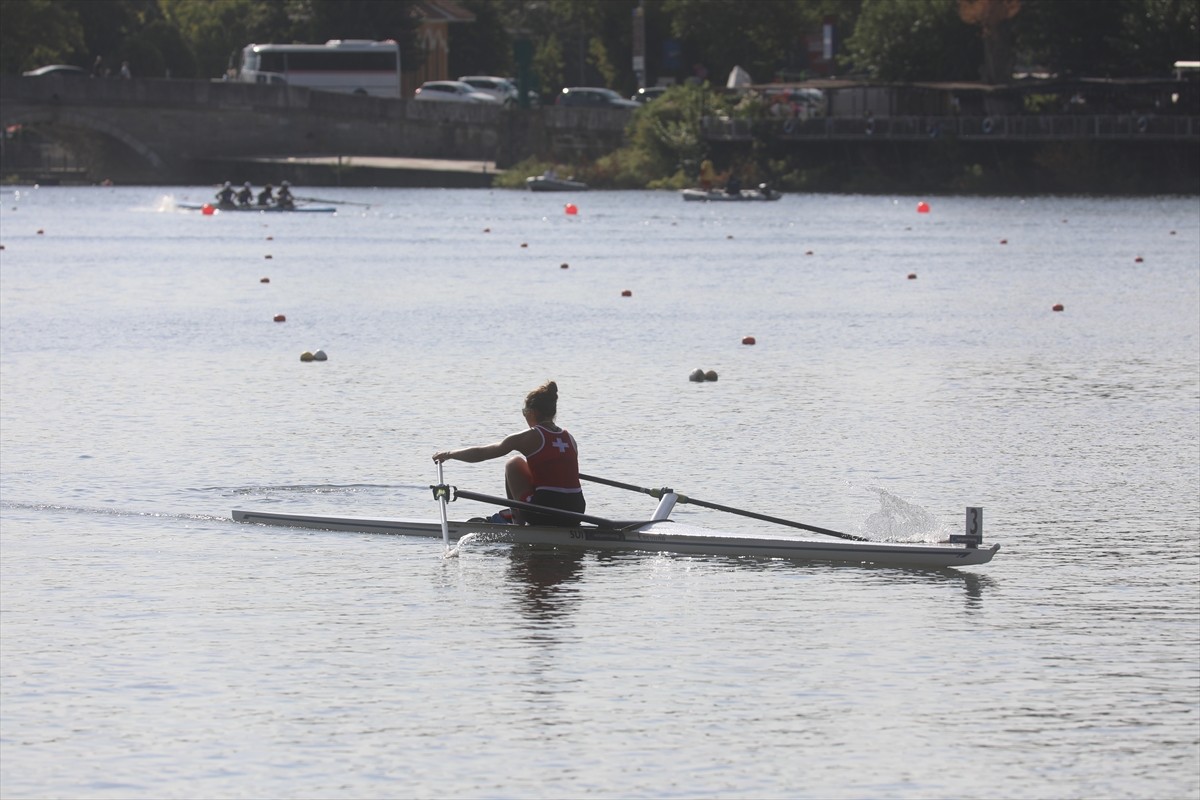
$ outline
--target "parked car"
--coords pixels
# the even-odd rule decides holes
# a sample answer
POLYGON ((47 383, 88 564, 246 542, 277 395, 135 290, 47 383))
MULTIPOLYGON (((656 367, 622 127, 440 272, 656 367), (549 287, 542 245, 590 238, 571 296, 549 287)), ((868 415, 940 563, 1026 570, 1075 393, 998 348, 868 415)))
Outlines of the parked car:
POLYGON ((614 108, 638 108, 640 104, 622 97, 610 89, 594 87, 569 87, 562 90, 561 94, 557 97, 556 104, 562 106, 614 108))
POLYGON ((56 64, 44 66, 33 70, 22 72, 23 76, 30 77, 40 77, 56 75, 60 75, 66 77, 87 77, 87 71, 77 66, 56 64))
POLYGON ((475 89, 471 86, 461 81, 427 81, 414 92, 414 100, 446 102, 497 104, 501 102, 496 96, 475 89))
POLYGON ((667 92, 669 87, 661 86, 640 88, 637 93, 629 98, 640 104, 644 104, 660 97, 667 92))
POLYGON ((518 88, 515 84, 504 78, 492 76, 464 76, 457 79, 461 82, 467 84, 477 91, 483 92, 494 96, 506 105, 516 103, 519 98, 518 88))

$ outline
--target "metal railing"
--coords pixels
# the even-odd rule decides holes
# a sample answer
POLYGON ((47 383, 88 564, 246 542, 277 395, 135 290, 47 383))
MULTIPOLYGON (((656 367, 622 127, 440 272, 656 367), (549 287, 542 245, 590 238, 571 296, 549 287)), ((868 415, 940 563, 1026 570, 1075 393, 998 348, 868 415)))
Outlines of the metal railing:
POLYGON ((1123 115, 995 116, 907 116, 862 118, 824 117, 807 119, 765 120, 707 117, 702 120, 701 127, 705 138, 716 141, 750 141, 757 138, 770 137, 785 140, 925 140, 949 137, 965 140, 1024 141, 1115 140, 1149 140, 1200 141, 1200 116, 1123 115))

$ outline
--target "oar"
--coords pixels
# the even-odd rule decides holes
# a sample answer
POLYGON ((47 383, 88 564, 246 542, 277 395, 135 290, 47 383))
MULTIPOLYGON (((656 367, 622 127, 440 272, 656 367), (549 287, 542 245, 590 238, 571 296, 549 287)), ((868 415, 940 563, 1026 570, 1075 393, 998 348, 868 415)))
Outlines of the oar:
POLYGON ((335 204, 352 205, 368 207, 372 204, 349 201, 345 201, 307 197, 301 197, 297 196, 294 198, 298 201, 314 202, 335 204))
POLYGON ((449 497, 449 489, 444 482, 442 461, 437 462, 437 472, 438 484, 432 488, 435 496, 439 501, 440 517, 445 550, 445 554, 450 552, 447 504, 449 497))
MULTIPOLYGON (((802 523, 717 504, 692 498, 677 493, 677 502, 692 504, 715 510, 818 533, 844 539, 859 541, 872 541, 866 538, 809 525, 802 523)), ((646 494, 659 500, 666 493, 674 491, 668 488, 658 489, 646 488, 594 476, 579 474, 580 479, 646 494)))

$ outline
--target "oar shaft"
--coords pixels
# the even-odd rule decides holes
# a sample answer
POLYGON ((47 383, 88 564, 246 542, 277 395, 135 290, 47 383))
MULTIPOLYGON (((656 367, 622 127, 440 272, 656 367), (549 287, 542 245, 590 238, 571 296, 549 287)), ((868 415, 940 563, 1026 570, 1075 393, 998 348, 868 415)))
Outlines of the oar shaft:
MULTIPOLYGON (((839 538, 857 541, 871 541, 866 538, 776 517, 699 500, 679 494, 677 502, 688 503, 720 511, 839 538)), ((582 474, 578 477, 589 481, 646 494, 659 499, 664 493, 674 491, 669 489, 652 489, 594 476, 582 474)))
POLYGON ((344 201, 311 197, 297 197, 294 199, 309 202, 319 202, 335 204, 352 205, 370 207, 372 204, 349 201, 344 201))
POLYGON ((871 541, 866 538, 806 524, 749 511, 724 506, 683 496, 679 496, 679 502, 689 503, 716 510, 817 533, 844 539, 859 541, 871 541))
POLYGON ((654 489, 650 489, 595 476, 587 475, 581 473, 579 477, 584 480, 642 493, 660 499, 664 491, 670 491, 671 490, 654 489))

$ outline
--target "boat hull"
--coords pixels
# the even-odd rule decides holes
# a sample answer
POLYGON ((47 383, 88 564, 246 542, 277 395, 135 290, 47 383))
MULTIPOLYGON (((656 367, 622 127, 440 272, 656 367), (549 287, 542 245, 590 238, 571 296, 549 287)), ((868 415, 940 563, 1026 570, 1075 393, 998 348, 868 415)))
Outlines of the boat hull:
POLYGON ((240 213, 252 212, 267 213, 336 213, 336 207, 316 206, 299 206, 292 208, 285 208, 277 206, 228 206, 213 204, 176 203, 177 208, 187 210, 203 210, 207 204, 212 206, 214 210, 223 213, 229 212, 240 213))
POLYGON ((530 191, 539 192, 559 192, 586 191, 590 188, 586 183, 564 179, 553 179, 542 176, 536 176, 525 179, 527 187, 530 191))
POLYGON ((774 191, 762 192, 756 189, 742 190, 734 195, 723 191, 707 191, 700 189, 686 189, 681 191, 684 201, 719 202, 753 202, 776 201, 780 199, 782 195, 774 191))
MULTIPOLYGON (((456 540, 469 533, 481 534, 486 541, 618 551, 642 551, 700 555, 727 555, 847 563, 864 563, 925 568, 955 567, 988 563, 999 549, 999 544, 976 548, 948 545, 816 540, 786 537, 762 537, 710 531, 667 520, 619 523, 623 527, 605 528, 586 526, 516 526, 467 521, 449 521, 449 538, 456 540)), ((325 530, 442 538, 440 522, 349 516, 306 515, 235 509, 231 515, 236 522, 325 530)))

